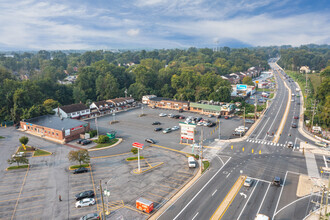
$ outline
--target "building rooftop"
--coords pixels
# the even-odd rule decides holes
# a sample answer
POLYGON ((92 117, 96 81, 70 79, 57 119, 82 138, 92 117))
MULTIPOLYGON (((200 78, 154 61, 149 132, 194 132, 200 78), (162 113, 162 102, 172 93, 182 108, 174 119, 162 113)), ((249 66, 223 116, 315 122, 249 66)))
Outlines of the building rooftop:
POLYGON ((24 120, 24 122, 46 127, 58 130, 64 130, 73 128, 79 126, 88 124, 88 122, 83 122, 78 120, 66 118, 62 118, 62 120, 60 117, 53 115, 45 115, 43 116, 37 117, 29 119, 24 120))
POLYGON ((69 113, 85 110, 89 109, 90 108, 85 105, 81 103, 77 103, 79 104, 74 104, 62 106, 59 108, 62 109, 64 112, 69 113))

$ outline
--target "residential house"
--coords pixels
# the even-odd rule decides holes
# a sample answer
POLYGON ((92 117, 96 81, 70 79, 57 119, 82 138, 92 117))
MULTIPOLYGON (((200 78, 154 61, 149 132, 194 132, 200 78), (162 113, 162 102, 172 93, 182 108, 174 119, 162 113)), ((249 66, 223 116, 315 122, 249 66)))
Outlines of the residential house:
POLYGON ((104 100, 102 101, 93 102, 90 106, 90 113, 91 117, 103 115, 109 114, 113 112, 115 108, 115 107, 114 103, 109 101, 104 100))
POLYGON ((300 69, 300 73, 310 73, 311 71, 308 66, 302 66, 300 69))
POLYGON ((74 104, 62 106, 54 109, 53 110, 57 116, 61 117, 62 118, 82 119, 87 118, 90 116, 90 108, 85 105, 81 103, 77 103, 79 104, 74 104))

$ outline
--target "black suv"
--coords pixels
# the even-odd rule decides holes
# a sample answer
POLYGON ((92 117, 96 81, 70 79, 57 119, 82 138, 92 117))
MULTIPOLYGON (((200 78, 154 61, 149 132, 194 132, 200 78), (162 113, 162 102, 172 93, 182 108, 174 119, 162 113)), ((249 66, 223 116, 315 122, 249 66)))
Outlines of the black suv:
POLYGON ((84 140, 80 143, 83 145, 87 145, 91 143, 91 140, 84 140))
POLYGON ((151 124, 153 125, 160 125, 161 123, 157 121, 156 121, 151 124))
POLYGON ((80 168, 74 170, 73 174, 83 173, 88 172, 88 169, 84 167, 80 167, 80 168))
POLYGON ((77 144, 81 144, 84 140, 87 140, 85 139, 80 139, 76 141, 77 144))
POLYGON ((86 191, 76 194, 75 197, 77 201, 81 200, 85 198, 94 198, 94 192, 93 190, 90 190, 86 191))

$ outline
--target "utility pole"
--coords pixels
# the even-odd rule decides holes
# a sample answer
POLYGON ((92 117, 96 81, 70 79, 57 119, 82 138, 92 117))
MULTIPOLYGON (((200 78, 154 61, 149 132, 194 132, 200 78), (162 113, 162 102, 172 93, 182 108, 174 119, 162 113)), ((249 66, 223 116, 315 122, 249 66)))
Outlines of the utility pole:
POLYGON ((257 87, 256 85, 256 89, 255 100, 255 122, 257 119, 257 114, 256 116, 257 110, 257 87))
POLYGON ((201 136, 200 151, 200 170, 202 174, 203 160, 202 162, 203 154, 203 126, 201 132, 201 136))
POLYGON ((244 108, 243 120, 244 126, 244 132, 245 130, 245 106, 244 108))
POLYGON ((221 137, 220 134, 221 134, 220 131, 221 127, 220 126, 220 119, 218 119, 219 133, 219 141, 221 137))
POLYGON ((313 109, 312 116, 312 120, 311 127, 313 127, 314 118, 316 105, 316 100, 314 100, 313 109))
POLYGON ((322 219, 322 215, 323 203, 325 188, 325 186, 323 186, 322 191, 322 195, 320 203, 320 208, 319 219, 321 220, 322 219))
POLYGON ((101 197, 102 205, 103 209, 102 207, 103 210, 102 211, 104 220, 106 219, 105 212, 105 207, 104 203, 103 194, 101 182, 101 179, 100 181, 100 187, 101 197))

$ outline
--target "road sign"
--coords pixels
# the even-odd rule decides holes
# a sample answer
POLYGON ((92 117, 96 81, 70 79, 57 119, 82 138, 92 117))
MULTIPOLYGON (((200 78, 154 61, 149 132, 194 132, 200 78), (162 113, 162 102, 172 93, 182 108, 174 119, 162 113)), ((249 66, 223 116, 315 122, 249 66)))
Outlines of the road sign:
POLYGON ((137 142, 135 142, 131 145, 134 147, 139 149, 143 149, 144 146, 145 145, 137 142))
POLYGON ((110 197, 110 190, 104 190, 104 195, 110 197))
POLYGON ((181 128, 181 139, 194 140, 195 138, 195 130, 196 126, 195 124, 191 124, 179 123, 179 124, 181 128))

